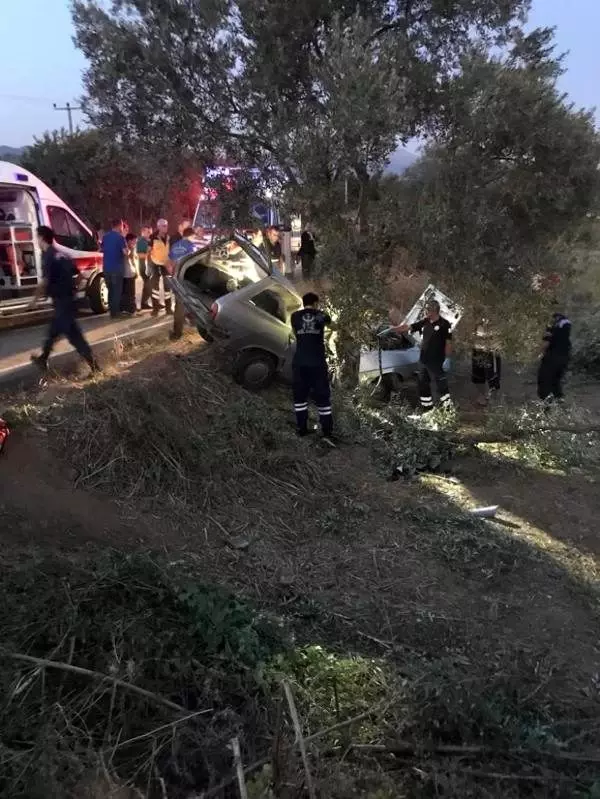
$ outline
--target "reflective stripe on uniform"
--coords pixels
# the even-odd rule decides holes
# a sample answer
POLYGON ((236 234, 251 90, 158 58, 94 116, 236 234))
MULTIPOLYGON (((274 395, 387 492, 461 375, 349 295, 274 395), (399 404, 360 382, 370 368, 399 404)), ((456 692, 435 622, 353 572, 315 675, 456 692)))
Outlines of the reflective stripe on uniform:
POLYGON ((451 401, 451 397, 450 394, 446 394, 440 397, 440 402, 443 404, 447 404, 451 401))
POLYGON ((318 407, 320 408, 317 408, 319 416, 325 416, 332 415, 332 408, 330 407, 318 407))

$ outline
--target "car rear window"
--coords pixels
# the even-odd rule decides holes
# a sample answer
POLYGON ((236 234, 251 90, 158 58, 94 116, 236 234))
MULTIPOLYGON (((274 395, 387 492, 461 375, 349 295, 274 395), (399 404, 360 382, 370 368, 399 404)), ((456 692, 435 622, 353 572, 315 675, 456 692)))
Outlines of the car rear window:
POLYGON ((284 288, 279 286, 275 289, 267 289, 255 295, 251 300, 254 305, 284 323, 288 323, 291 314, 301 306, 298 298, 284 288))

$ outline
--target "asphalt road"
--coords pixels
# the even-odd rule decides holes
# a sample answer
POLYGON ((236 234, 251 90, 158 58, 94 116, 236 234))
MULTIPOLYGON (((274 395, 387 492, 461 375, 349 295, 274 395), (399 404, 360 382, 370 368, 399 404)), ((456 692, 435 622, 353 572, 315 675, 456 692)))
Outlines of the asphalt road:
MULTIPOLYGON (((141 340, 160 335, 166 335, 172 324, 172 318, 162 315, 157 318, 151 317, 149 312, 143 312, 135 317, 114 321, 107 315, 99 316, 81 316, 79 320, 85 335, 97 355, 101 358, 103 352, 113 349, 116 341, 141 340)), ((39 353, 46 331, 46 324, 29 327, 0 331, 0 387, 4 388, 14 385, 31 383, 39 379, 39 372, 30 362, 31 355, 39 353)), ((80 358, 65 339, 57 343, 50 360, 50 366, 56 369, 65 369, 80 358)))

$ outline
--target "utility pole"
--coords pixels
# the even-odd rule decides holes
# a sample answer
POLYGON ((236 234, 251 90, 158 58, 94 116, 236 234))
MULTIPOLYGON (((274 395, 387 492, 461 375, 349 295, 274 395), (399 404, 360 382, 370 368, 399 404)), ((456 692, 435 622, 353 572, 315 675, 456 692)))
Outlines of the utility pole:
POLYGON ((73 106, 67 101, 65 107, 59 107, 55 102, 53 105, 54 109, 58 111, 67 111, 68 114, 69 128, 70 135, 73 135, 73 125, 72 112, 74 111, 81 110, 82 106, 73 106))

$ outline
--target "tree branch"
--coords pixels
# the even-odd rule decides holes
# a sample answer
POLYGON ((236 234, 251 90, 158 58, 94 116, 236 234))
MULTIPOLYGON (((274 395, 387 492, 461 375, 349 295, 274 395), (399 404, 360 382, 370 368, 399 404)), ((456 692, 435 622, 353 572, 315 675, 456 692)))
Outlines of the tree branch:
MULTIPOLYGON (((166 707, 178 713, 188 714, 188 710, 184 707, 148 690, 139 687, 135 685, 102 673, 69 664, 12 652, 0 649, 0 656, 19 661, 30 663, 39 667, 51 668, 76 674, 103 682, 108 682, 166 707)), ((209 713, 210 709, 202 712, 209 713)))

